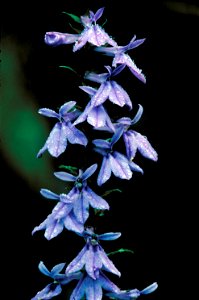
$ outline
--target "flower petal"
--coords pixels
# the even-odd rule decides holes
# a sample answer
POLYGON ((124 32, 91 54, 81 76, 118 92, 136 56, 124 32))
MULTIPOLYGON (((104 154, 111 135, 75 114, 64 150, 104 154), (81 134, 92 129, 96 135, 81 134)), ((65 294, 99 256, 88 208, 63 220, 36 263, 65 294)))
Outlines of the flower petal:
POLYGON ((116 82, 114 81, 110 81, 111 89, 109 94, 109 98, 111 102, 122 107, 125 105, 126 105, 130 108, 128 109, 132 109, 132 103, 130 98, 126 91, 116 82))
POLYGON ((91 102, 91 108, 98 106, 102 104, 108 99, 111 89, 111 87, 110 82, 105 82, 103 83, 102 83, 97 91, 91 99, 90 104, 91 102))
POLYGON ((103 265, 103 269, 114 274, 119 276, 120 278, 121 274, 118 269, 117 269, 113 263, 108 257, 102 247, 101 248, 100 244, 96 255, 98 255, 101 260, 103 265))
POLYGON ((53 110, 46 108, 41 108, 43 109, 39 109, 38 113, 44 116, 58 118, 59 120, 59 114, 57 113, 53 110))
POLYGON ((118 292, 120 289, 111 281, 109 279, 101 270, 99 278, 100 282, 101 285, 104 290, 111 292, 118 292))
POLYGON ((51 222, 46 225, 46 229, 44 235, 47 240, 51 240, 53 238, 57 236, 62 232, 64 227, 63 224, 62 220, 54 220, 54 222, 51 222))
POLYGON ((129 164, 131 170, 134 171, 139 172, 143 174, 144 172, 141 167, 140 167, 132 161, 130 161, 129 164))
POLYGON ((88 249, 87 245, 85 245, 76 257, 70 262, 65 271, 65 274, 68 276, 73 273, 81 270, 84 266, 86 262, 86 254, 88 250, 88 249))
POLYGON ((44 197, 48 199, 59 200, 59 198, 60 198, 58 194, 54 193, 47 189, 41 189, 40 192, 40 194, 44 197))
POLYGON ((143 294, 147 294, 151 293, 157 289, 158 287, 157 281, 156 283, 155 281, 154 283, 150 285, 144 289, 139 293, 143 294))
POLYGON ((41 261, 38 266, 39 269, 41 273, 42 273, 47 276, 51 276, 51 272, 49 272, 49 271, 45 265, 44 265, 43 261, 41 261))
POLYGON ((69 214, 73 207, 73 204, 69 203, 71 204, 66 204, 63 202, 58 202, 56 206, 53 208, 52 213, 54 220, 58 220, 64 218, 69 214))
POLYGON ((135 131, 133 131, 134 134, 137 142, 137 146, 140 153, 145 157, 154 161, 157 161, 158 159, 158 155, 154 148, 151 145, 146 137, 135 131))
POLYGON ((73 52, 75 52, 81 49, 88 41, 89 37, 92 33, 92 29, 90 28, 85 28, 79 36, 77 40, 76 40, 74 45, 73 48, 73 52))
POLYGON ((82 275, 82 278, 81 278, 76 286, 73 291, 71 295, 69 300, 82 300, 85 294, 85 291, 87 287, 87 285, 85 281, 85 279, 82 275))
POLYGON ((89 204, 86 198, 84 200, 83 194, 82 196, 82 192, 79 197, 75 202, 73 206, 73 211, 76 218, 78 222, 84 224, 88 218, 89 216, 89 204))
POLYGON ((56 275, 62 271, 65 265, 65 263, 62 263, 55 265, 51 270, 52 277, 54 275, 56 275))
POLYGON ((130 130, 128 131, 127 131, 123 133, 123 137, 125 145, 126 150, 127 158, 130 160, 134 159, 138 147, 136 138, 132 131, 130 130))
POLYGON ((65 228, 66 228, 71 231, 77 232, 78 233, 82 233, 84 231, 84 227, 82 223, 79 223, 76 219, 75 215, 74 215, 73 211, 71 211, 64 220, 64 224, 65 228))
POLYGON ((46 142, 48 149, 49 152, 53 157, 57 157, 64 152, 67 146, 67 126, 63 123, 60 122, 56 123, 49 136, 46 142))
POLYGON ((64 118, 65 115, 75 106, 76 102, 77 101, 71 101, 67 102, 61 106, 59 110, 59 114, 64 118))
POLYGON ((80 35, 78 34, 72 34, 56 32, 46 32, 44 39, 45 43, 48 45, 52 46, 56 46, 64 44, 70 44, 76 42, 80 35))
POLYGON ((81 177, 81 178, 83 181, 86 180, 93 175, 93 174, 96 170, 98 165, 96 164, 94 164, 92 165, 84 171, 84 172, 81 177))
POLYGON ((84 280, 86 280, 86 284, 87 288, 85 290, 86 299, 89 300, 101 300, 102 298, 102 290, 99 280, 94 280, 88 277, 84 280))
POLYGON ((114 151, 112 155, 110 155, 110 161, 111 169, 115 176, 121 178, 121 179, 125 179, 129 180, 132 176, 132 172, 129 166, 129 164, 127 158, 123 155, 118 152, 114 151))
POLYGON ((107 156, 109 157, 103 157, 102 163, 97 179, 97 183, 100 187, 103 184, 110 178, 111 174, 110 156, 110 155, 107 156))
POLYGON ((80 144, 86 146, 88 142, 88 141, 84 133, 78 129, 73 125, 68 123, 67 130, 67 137, 68 141, 72 144, 80 144))
POLYGON ((121 235, 121 233, 119 232, 109 232, 111 233, 106 233, 98 235, 98 239, 101 240, 113 240, 118 239, 121 235))
POLYGON ((82 192, 83 194, 84 199, 88 199, 87 200, 92 207, 96 209, 102 210, 109 209, 109 205, 103 198, 99 196, 95 193, 87 186, 88 187, 84 188, 82 192))
POLYGON ((71 174, 66 172, 61 171, 59 172, 54 172, 54 175, 59 179, 64 181, 75 182, 77 177, 71 174))
POLYGON ((101 46, 107 43, 113 46, 116 46, 117 44, 105 31, 102 27, 97 24, 91 27, 92 30, 91 30, 89 35, 88 42, 92 44, 93 45, 97 46, 101 46))

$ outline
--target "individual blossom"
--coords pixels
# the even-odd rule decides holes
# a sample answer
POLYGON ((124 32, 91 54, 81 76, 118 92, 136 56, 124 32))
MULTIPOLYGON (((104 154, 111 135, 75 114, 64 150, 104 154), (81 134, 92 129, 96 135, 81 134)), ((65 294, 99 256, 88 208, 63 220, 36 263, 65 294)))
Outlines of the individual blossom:
POLYGON ((115 67, 119 64, 121 64, 127 66, 128 66, 129 69, 134 75, 135 76, 144 83, 146 83, 146 78, 141 69, 139 69, 131 58, 126 52, 137 47, 142 44, 145 40, 146 39, 142 39, 136 40, 136 36, 134 36, 131 40, 128 45, 124 46, 118 46, 118 45, 110 47, 96 47, 95 50, 99 52, 103 52, 105 55, 112 56, 114 57, 112 62, 112 66, 115 67))
POLYGON ((135 171, 143 173, 143 171, 138 165, 133 162, 128 160, 128 158, 124 155, 117 151, 114 151, 113 148, 114 144, 119 140, 123 132, 123 128, 118 128, 110 140, 96 139, 92 141, 95 146, 94 151, 98 152, 99 153, 103 156, 103 158, 100 170, 98 176, 97 180, 97 184, 100 186, 106 182, 110 177, 112 171, 115 176, 120 178, 121 179, 125 179, 129 180, 132 176, 132 172, 135 171))
POLYGON ((38 267, 41 273, 53 279, 53 282, 49 284, 43 289, 36 294, 31 300, 40 300, 44 299, 45 300, 50 299, 58 295, 62 292, 62 285, 64 285, 68 283, 73 280, 77 280, 81 278, 81 272, 78 272, 70 276, 66 276, 66 274, 60 274, 65 265, 65 263, 61 263, 53 267, 51 271, 49 271, 46 267, 43 262, 40 262, 38 267))
POLYGON ((109 259, 107 255, 99 243, 100 240, 113 240, 119 238, 121 235, 121 233, 108 233, 100 235, 93 234, 93 228, 90 229, 86 229, 81 235, 85 238, 86 242, 85 246, 83 248, 80 252, 72 261, 66 268, 66 275, 68 276, 83 269, 84 269, 91 278, 95 280, 99 277, 99 270, 107 271, 119 276, 121 275, 117 268, 114 266, 113 262, 109 259))
POLYGON ((130 300, 132 300, 137 299, 140 295, 144 295, 149 294, 153 292, 157 289, 158 286, 156 282, 154 282, 154 283, 150 285, 144 289, 140 291, 138 289, 126 290, 121 290, 119 291, 106 293, 106 297, 107 296, 112 299, 130 300))
POLYGON ((76 232, 83 232, 85 223, 89 216, 89 205, 95 209, 100 210, 104 210, 109 209, 108 203, 101 197, 96 194, 87 184, 87 179, 96 171, 97 165, 96 163, 85 170, 84 173, 80 168, 78 176, 75 176, 69 173, 65 172, 55 172, 54 175, 58 178, 62 180, 70 182, 74 182, 74 186, 68 194, 62 194, 58 195, 50 191, 45 189, 41 189, 41 194, 48 199, 52 199, 60 201, 54 208, 52 212, 39 226, 35 227, 32 233, 34 234, 37 231, 42 230, 46 230, 44 235, 48 240, 55 237, 63 231, 64 227, 69 230, 76 232))
MULTIPOLYGON (((106 126, 112 130, 113 131, 114 131, 114 127, 110 118, 106 110, 102 104, 94 107, 92 109, 92 105, 89 101, 84 110, 80 115, 75 121, 73 124, 76 125, 87 120, 87 122, 95 128, 95 129, 98 128, 106 126)), ((97 91, 98 90, 94 88, 89 86, 80 86, 80 88, 91 96, 91 97, 95 95, 97 91)))
POLYGON ((75 108, 76 101, 69 101, 60 107, 58 114, 53 110, 46 108, 39 109, 39 114, 49 117, 57 118, 59 121, 55 125, 52 130, 43 147, 39 151, 37 155, 38 158, 41 157, 46 150, 54 157, 57 157, 65 151, 67 146, 68 140, 72 144, 80 144, 86 146, 88 141, 84 133, 75 127, 72 123, 79 115, 80 111, 75 108))
POLYGON ((130 129, 128 129, 139 121, 143 113, 143 107, 139 103, 139 107, 138 111, 133 119, 131 119, 128 117, 123 117, 119 119, 114 123, 113 122, 114 130, 114 131, 108 126, 100 127, 95 129, 108 131, 110 132, 115 132, 115 131, 120 129, 121 131, 125 145, 127 158, 131 161, 133 160, 135 156, 137 151, 143 156, 154 161, 158 161, 158 155, 156 151, 152 146, 148 140, 147 137, 134 130, 130 129))
POLYGON ((98 19, 102 16, 104 10, 104 6, 103 8, 98 9, 96 13, 92 12, 94 11, 89 11, 89 15, 82 16, 80 17, 80 21, 84 28, 82 32, 80 33, 75 34, 55 32, 47 32, 44 39, 46 44, 56 46, 63 44, 74 44, 73 48, 73 52, 77 52, 76 51, 81 49, 87 42, 95 46, 101 46, 107 44, 114 46, 118 45, 117 44, 105 31, 101 26, 96 23, 98 19))
POLYGON ((92 72, 86 72, 85 77, 85 79, 87 79, 94 82, 100 83, 100 87, 99 88, 96 92, 91 98, 90 103, 90 110, 102 104, 108 99, 113 103, 121 107, 125 106, 124 105, 128 106, 131 111, 132 107, 132 103, 130 98, 126 91, 115 81, 111 78, 117 75, 123 70, 125 66, 121 65, 113 69, 109 66, 105 66, 108 72, 99 74, 92 72))

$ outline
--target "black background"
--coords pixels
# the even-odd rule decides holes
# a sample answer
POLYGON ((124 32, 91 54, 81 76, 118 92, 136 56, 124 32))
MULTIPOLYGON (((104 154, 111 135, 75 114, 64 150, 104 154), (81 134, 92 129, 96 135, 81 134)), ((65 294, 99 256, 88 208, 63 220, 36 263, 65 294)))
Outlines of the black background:
MULTIPOLYGON (((101 244, 106 251, 110 252, 122 247, 134 250, 134 254, 117 254, 111 258, 122 274, 120 279, 110 274, 110 278, 124 289, 137 287, 141 289, 155 281, 159 284, 158 291, 145 297, 152 299, 179 299, 180 290, 184 288, 185 292, 190 288, 184 285, 184 279, 188 273, 187 268, 192 260, 187 251, 194 248, 194 230, 196 223, 194 204, 198 198, 198 194, 194 192, 197 176, 197 163, 197 102, 198 86, 197 69, 199 48, 197 43, 199 23, 197 14, 181 11, 173 10, 165 2, 137 1, 123 1, 119 3, 112 1, 78 1, 64 1, 20 2, 5 8, 2 15, 3 23, 2 37, 11 38, 28 50, 25 62, 22 67, 29 84, 29 88, 37 99, 40 106, 49 108, 61 105, 65 97, 74 98, 82 95, 77 89, 79 79, 72 75, 57 69, 57 65, 71 65, 81 74, 95 64, 103 73, 102 65, 104 61, 108 62, 109 58, 85 49, 73 55, 71 45, 52 48, 44 44, 43 38, 46 31, 69 32, 68 18, 60 12, 65 11, 79 15, 84 14, 88 8, 94 11, 105 5, 103 20, 107 19, 105 30, 114 37, 120 45, 126 45, 135 33, 139 39, 145 37, 146 41, 143 45, 129 53, 147 77, 147 84, 144 85, 126 71, 121 81, 136 103, 141 103, 144 108, 143 119, 136 129, 146 135, 158 153, 160 159, 155 163, 138 156, 137 163, 141 165, 145 172, 143 176, 136 174, 130 182, 121 182, 113 178, 113 185, 123 189, 122 195, 114 193, 107 197, 112 209, 102 218, 96 218, 95 225, 97 232, 120 231, 123 235, 116 241, 101 244), (73 85, 74 80, 78 81, 73 85)), ((14 291, 15 299, 20 300, 30 299, 49 282, 39 271, 37 267, 40 260, 43 260, 49 269, 59 262, 69 263, 83 247, 83 241, 73 233, 66 231, 52 241, 46 241, 41 231, 31 237, 31 230, 45 219, 50 210, 50 205, 40 197, 39 193, 31 189, 6 160, 1 157, 2 174, 10 173, 2 187, 4 196, 2 200, 6 205, 5 220, 2 225, 6 240, 2 245, 8 263, 6 281, 10 287, 7 291, 9 299, 9 293, 14 291), (37 197, 41 198, 41 204, 35 201, 37 197)), ((63 292, 58 299, 67 299, 67 295, 63 292)), ((73 152, 68 156, 73 160, 73 152)), ((193 1, 187 4, 195 5, 193 1)))

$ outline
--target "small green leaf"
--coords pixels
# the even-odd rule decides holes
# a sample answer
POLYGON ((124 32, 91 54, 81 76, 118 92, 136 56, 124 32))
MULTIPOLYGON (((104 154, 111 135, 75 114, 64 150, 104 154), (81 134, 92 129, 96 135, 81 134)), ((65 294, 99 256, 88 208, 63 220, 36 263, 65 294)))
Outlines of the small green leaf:
POLYGON ((75 22, 80 23, 81 23, 81 21, 80 17, 77 16, 73 14, 68 13, 63 11, 62 13, 66 14, 72 18, 75 22))
POLYGON ((113 254, 128 252, 134 254, 134 251, 133 251, 129 249, 128 249, 121 248, 117 250, 109 253, 106 255, 110 256, 108 255, 115 255, 113 254))
POLYGON ((62 168, 70 171, 73 175, 77 175, 77 172, 78 168, 76 167, 61 165, 60 164, 59 168, 62 168))
POLYGON ((94 209, 95 216, 96 215, 98 215, 100 217, 104 216, 104 210, 96 209, 94 209))
POLYGON ((103 197, 108 195, 113 192, 122 192, 122 190, 118 189, 110 189, 112 190, 108 190, 101 196, 103 197))
POLYGON ((75 73, 76 74, 78 74, 74 69, 68 66, 62 66, 62 65, 58 67, 63 68, 64 68, 69 70, 75 73))

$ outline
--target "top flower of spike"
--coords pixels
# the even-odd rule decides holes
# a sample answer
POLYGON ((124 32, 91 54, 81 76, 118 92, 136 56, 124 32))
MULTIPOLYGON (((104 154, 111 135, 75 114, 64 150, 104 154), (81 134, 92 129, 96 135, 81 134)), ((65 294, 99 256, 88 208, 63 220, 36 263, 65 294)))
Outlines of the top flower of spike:
POLYGON ((55 32, 47 32, 45 35, 45 39, 44 39, 46 44, 56 46, 63 44, 70 44, 74 43, 73 49, 73 53, 80 49, 88 42, 93 45, 96 46, 101 46, 107 44, 105 43, 109 44, 114 47, 118 44, 106 33, 102 27, 97 24, 96 23, 98 19, 102 16, 104 10, 104 6, 103 8, 98 9, 96 13, 95 14, 91 11, 89 11, 89 15, 85 15, 80 17, 80 23, 84 26, 84 30, 80 33, 78 34, 74 34, 55 32))

